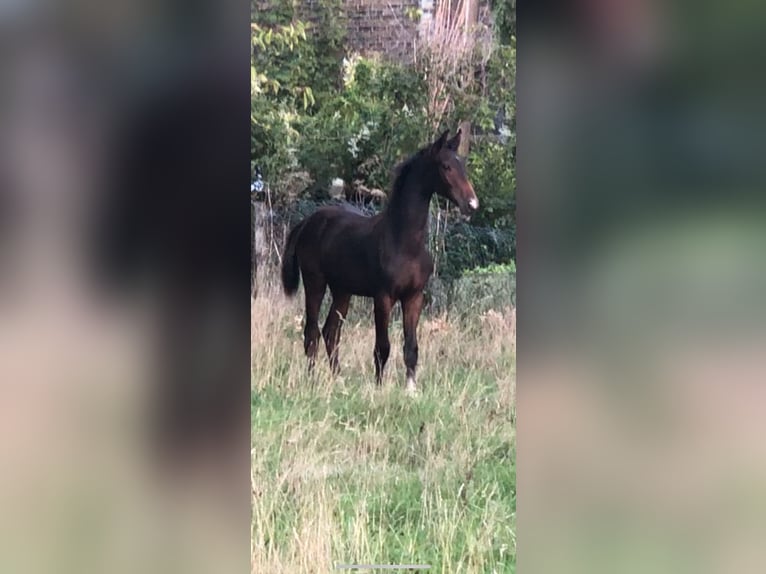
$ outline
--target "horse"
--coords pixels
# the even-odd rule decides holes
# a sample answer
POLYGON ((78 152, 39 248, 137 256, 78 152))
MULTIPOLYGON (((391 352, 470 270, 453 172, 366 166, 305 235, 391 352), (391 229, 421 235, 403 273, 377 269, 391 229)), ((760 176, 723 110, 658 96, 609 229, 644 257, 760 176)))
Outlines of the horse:
POLYGON ((346 317, 352 295, 374 299, 375 345, 373 353, 376 385, 381 386, 384 369, 390 353, 388 330, 391 311, 396 302, 400 302, 403 314, 404 347, 403 351, 406 368, 406 392, 416 393, 416 371, 418 359, 417 327, 424 301, 424 289, 434 269, 433 260, 426 247, 430 200, 435 193, 456 204, 465 216, 478 210, 479 201, 466 173, 464 163, 456 154, 461 138, 460 129, 451 140, 448 129, 435 141, 421 149, 397 168, 390 198, 384 210, 375 216, 366 216, 346 206, 324 206, 295 225, 287 235, 281 270, 283 291, 289 297, 295 296, 302 275, 305 294, 304 350, 311 370, 315 363, 320 334, 318 321, 321 304, 328 286, 332 296, 332 305, 321 332, 333 375, 339 372, 338 350, 342 324, 346 317))

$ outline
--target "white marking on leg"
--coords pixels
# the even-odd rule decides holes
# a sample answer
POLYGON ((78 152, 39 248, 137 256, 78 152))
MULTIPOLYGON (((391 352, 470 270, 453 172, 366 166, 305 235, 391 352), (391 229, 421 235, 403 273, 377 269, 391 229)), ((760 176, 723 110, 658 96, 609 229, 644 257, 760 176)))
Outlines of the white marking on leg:
POLYGON ((413 395, 417 393, 415 377, 411 375, 408 375, 406 381, 405 392, 410 395, 413 395))

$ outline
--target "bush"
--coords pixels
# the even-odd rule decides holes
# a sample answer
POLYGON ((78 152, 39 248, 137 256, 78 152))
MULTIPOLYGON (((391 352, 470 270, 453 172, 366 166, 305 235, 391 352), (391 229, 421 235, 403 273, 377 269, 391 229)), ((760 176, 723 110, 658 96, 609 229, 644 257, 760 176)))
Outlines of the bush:
POLYGON ((298 129, 301 118, 314 112, 322 102, 337 93, 340 85, 345 37, 341 0, 322 0, 315 6, 317 25, 311 25, 296 19, 295 6, 290 0, 271 0, 268 10, 255 11, 255 18, 251 25, 251 172, 256 164, 261 167, 264 178, 276 189, 286 171, 297 167, 295 150, 299 139, 298 129))
POLYGON ((444 251, 439 256, 438 274, 447 281, 452 281, 460 277, 465 271, 479 267, 484 267, 494 264, 509 264, 515 257, 515 233, 513 229, 501 229, 490 227, 478 227, 461 222, 448 226, 444 239, 444 251))
POLYGON ((492 10, 494 23, 495 32, 498 39, 502 44, 509 44, 515 39, 516 33, 516 0, 490 0, 490 5, 492 10))
POLYGON ((341 0, 321 0, 312 3, 313 23, 305 23, 299 19, 292 0, 271 0, 269 9, 255 12, 254 29, 262 31, 261 42, 256 45, 253 54, 253 65, 270 79, 285 88, 277 91, 278 100, 291 100, 294 105, 304 98, 305 88, 310 88, 311 95, 305 102, 320 103, 323 98, 336 92, 340 88, 341 65, 345 52, 346 31, 345 16, 341 0))
POLYGON ((515 227, 515 191, 516 187, 515 168, 515 160, 512 146, 486 140, 475 142, 468 159, 468 168, 470 177, 481 204, 481 208, 473 217, 473 223, 482 226, 492 225, 504 228, 515 227))
POLYGON ((496 265, 475 269, 466 273, 454 282, 450 294, 450 308, 460 315, 479 313, 483 313, 491 309, 497 309, 516 304, 516 276, 514 263, 513 264, 496 265))
POLYGON ((299 102, 306 108, 313 102, 313 93, 300 74, 295 63, 300 60, 300 54, 307 47, 305 27, 301 22, 292 22, 288 25, 282 25, 272 28, 266 28, 256 24, 251 25, 252 60, 251 66, 251 172, 255 171, 256 164, 260 167, 266 180, 274 182, 287 170, 295 165, 293 149, 298 137, 295 125, 298 116, 299 102))
POLYGON ((332 177, 340 177, 349 184, 357 178, 369 186, 386 189, 390 183, 392 168, 408 154, 417 149, 430 135, 423 110, 425 92, 418 76, 412 69, 401 65, 367 58, 354 57, 346 61, 343 89, 324 102, 322 108, 315 115, 305 117, 301 127, 303 136, 297 152, 299 163, 322 185, 326 185, 332 177))
POLYGON ((299 137, 295 125, 297 118, 297 113, 284 103, 277 104, 267 101, 261 97, 256 96, 251 99, 251 173, 254 173, 256 164, 260 167, 265 180, 273 184, 277 183, 281 176, 296 165, 293 150, 299 137))

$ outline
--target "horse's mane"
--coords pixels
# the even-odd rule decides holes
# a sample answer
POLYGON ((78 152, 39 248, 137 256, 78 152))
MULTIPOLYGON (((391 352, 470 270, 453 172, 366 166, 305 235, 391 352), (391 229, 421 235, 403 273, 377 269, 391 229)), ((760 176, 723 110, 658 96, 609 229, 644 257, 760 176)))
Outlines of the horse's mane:
POLYGON ((404 186, 404 183, 414 167, 424 156, 428 148, 425 148, 420 150, 402 162, 395 168, 394 175, 394 180, 390 199, 392 199, 401 192, 404 186))

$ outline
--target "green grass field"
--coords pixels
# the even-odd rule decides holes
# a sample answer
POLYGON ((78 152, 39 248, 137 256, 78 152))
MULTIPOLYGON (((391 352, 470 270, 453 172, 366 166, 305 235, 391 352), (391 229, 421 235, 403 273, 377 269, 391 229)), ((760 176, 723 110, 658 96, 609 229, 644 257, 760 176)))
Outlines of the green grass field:
POLYGON ((374 339, 371 308, 366 300, 355 298, 343 331, 340 350, 341 378, 331 378, 324 349, 312 379, 307 373, 302 341, 302 297, 289 301, 273 287, 262 288, 252 307, 252 568, 254 573, 323 573, 349 571, 335 569, 336 564, 429 564, 431 573, 513 573, 516 561, 515 376, 515 316, 510 309, 489 312, 464 321, 422 316, 419 331, 420 360, 418 376, 419 396, 405 395, 401 324, 395 317, 390 330, 392 349, 382 389, 375 388, 372 355, 374 339))

